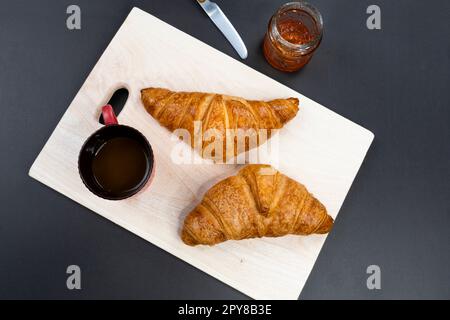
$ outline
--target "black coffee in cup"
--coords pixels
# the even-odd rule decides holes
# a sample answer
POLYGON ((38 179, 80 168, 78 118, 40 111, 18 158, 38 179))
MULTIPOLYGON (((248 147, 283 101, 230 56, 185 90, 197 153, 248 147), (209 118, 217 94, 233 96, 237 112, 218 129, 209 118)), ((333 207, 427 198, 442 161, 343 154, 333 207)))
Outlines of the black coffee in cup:
POLYGON ((116 137, 104 143, 97 152, 92 162, 92 172, 97 183, 105 190, 111 193, 118 194, 129 191, 140 185, 148 173, 149 169, 149 163, 146 152, 140 143, 133 139, 125 137, 116 137))

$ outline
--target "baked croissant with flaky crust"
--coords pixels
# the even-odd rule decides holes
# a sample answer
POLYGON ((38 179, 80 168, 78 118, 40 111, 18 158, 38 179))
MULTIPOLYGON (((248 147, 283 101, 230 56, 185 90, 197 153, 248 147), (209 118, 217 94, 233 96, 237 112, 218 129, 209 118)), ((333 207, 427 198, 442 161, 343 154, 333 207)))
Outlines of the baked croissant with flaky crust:
POLYGON ((268 101, 252 101, 241 98, 219 94, 192 92, 175 92, 161 88, 148 88, 141 90, 141 99, 147 111, 162 125, 172 131, 179 129, 186 129, 189 133, 191 138, 190 143, 194 149, 198 149, 203 157, 226 161, 265 142, 270 136, 272 130, 282 128, 284 124, 293 118, 298 113, 298 98, 279 99, 268 101), (218 144, 212 143, 217 140, 205 138, 209 129, 214 129, 216 133, 220 133, 223 139, 218 144), (233 134, 247 134, 248 138, 244 138, 239 146, 236 136, 227 139, 227 130, 233 134), (195 121, 201 121, 200 125, 194 126, 195 121), (250 137, 254 137, 254 143, 251 142, 250 137), (266 129, 263 135, 261 129, 266 129), (200 142, 196 141, 200 135, 200 142), (239 132, 238 128, 244 130, 239 132))
POLYGON ((206 245, 212 245, 229 240, 237 240, 260 237, 277 237, 292 234, 296 235, 323 234, 329 232, 333 224, 333 220, 327 213, 326 209, 303 185, 284 175, 268 165, 248 165, 239 171, 237 175, 225 179, 213 186, 205 195, 202 201, 185 219, 181 237, 184 243, 192 246, 201 244, 206 245))

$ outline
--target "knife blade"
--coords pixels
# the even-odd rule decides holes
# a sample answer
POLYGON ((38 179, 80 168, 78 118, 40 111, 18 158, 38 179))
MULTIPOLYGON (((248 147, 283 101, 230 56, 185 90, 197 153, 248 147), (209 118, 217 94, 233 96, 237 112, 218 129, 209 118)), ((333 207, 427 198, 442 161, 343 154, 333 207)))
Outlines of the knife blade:
POLYGON ((248 55, 248 52, 245 44, 239 34, 231 23, 217 4, 209 0, 196 0, 199 4, 207 14, 212 21, 223 34, 237 52, 242 59, 246 59, 248 55))

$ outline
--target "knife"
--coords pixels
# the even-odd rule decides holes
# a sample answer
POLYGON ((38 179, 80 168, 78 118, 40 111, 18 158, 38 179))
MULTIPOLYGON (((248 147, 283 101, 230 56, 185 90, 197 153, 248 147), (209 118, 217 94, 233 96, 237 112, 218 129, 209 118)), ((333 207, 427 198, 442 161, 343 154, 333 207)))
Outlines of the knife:
POLYGON ((246 59, 248 55, 247 49, 242 39, 234 27, 225 15, 217 4, 209 0, 196 0, 200 5, 217 27, 231 44, 237 52, 242 59, 246 59))

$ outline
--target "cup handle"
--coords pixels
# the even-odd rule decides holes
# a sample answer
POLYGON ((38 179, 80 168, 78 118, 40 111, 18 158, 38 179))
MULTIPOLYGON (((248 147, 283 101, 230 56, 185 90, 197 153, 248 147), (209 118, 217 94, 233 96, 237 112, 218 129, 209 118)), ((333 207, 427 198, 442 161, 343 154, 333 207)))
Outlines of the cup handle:
POLYGON ((118 123, 118 121, 113 109, 111 105, 106 105, 102 107, 102 113, 104 124, 107 126, 113 125, 117 125, 118 123))

